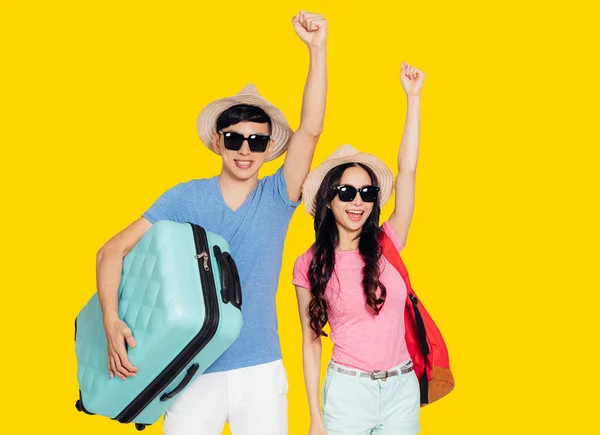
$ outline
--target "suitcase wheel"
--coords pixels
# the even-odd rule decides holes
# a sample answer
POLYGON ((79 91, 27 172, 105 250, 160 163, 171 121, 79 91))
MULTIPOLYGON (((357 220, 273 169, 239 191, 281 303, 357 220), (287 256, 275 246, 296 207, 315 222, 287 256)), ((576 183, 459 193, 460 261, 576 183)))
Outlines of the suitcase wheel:
POLYGON ((146 425, 144 424, 137 423, 136 422, 135 427, 138 431, 141 431, 145 429, 146 425))
POLYGON ((81 401, 79 400, 78 399, 75 405, 76 409, 80 412, 82 412, 82 410, 81 401))

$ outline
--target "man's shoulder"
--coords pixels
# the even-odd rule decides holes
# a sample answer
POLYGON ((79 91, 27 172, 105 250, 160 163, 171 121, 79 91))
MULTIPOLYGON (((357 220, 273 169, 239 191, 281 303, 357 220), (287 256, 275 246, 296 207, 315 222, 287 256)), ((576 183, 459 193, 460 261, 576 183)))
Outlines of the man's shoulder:
POLYGON ((180 183, 186 185, 186 187, 203 187, 208 186, 214 183, 216 179, 216 175, 212 177, 198 178, 194 178, 187 181, 180 183))
POLYGON ((208 178, 194 178, 179 182, 173 185, 170 190, 174 190, 179 192, 183 194, 187 194, 201 192, 209 188, 214 181, 214 177, 210 177, 208 178))
POLYGON ((279 166, 272 174, 265 175, 259 178, 259 184, 265 184, 278 181, 279 178, 283 177, 283 166, 279 166))
POLYGON ((294 201, 290 200, 287 185, 285 177, 283 164, 274 173, 259 179, 259 187, 262 193, 277 199, 278 205, 284 204, 286 207, 282 208, 288 211, 287 212, 295 210, 302 200, 294 201))

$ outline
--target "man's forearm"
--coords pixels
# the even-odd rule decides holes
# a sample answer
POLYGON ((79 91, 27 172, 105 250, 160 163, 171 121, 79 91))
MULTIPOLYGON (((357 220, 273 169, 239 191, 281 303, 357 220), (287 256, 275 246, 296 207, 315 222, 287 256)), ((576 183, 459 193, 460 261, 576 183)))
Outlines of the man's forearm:
POLYGON ((323 129, 326 106, 327 84, 327 49, 325 45, 322 46, 309 48, 310 64, 307 78, 304 90, 300 124, 299 129, 308 134, 314 136, 319 136, 323 129))
POLYGON ((105 323, 118 318, 118 292, 122 270, 122 257, 118 251, 108 248, 99 252, 97 257, 96 268, 96 281, 98 297, 103 316, 103 322, 105 323))

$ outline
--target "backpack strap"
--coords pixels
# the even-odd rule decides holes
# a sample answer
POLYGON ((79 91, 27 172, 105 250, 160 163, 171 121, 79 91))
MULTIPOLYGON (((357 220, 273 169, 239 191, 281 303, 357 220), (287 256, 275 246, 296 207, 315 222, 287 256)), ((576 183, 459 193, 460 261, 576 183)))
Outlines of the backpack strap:
POLYGON ((406 285, 408 298, 410 299, 414 312, 417 330, 421 346, 421 350, 426 360, 430 351, 427 338, 426 330, 422 316, 418 308, 418 300, 411 285, 407 270, 402 260, 398 251, 395 247, 393 242, 385 232, 382 232, 382 252, 385 257, 401 275, 406 285))
POLYGON ((400 257, 399 253, 395 247, 393 242, 387 234, 382 230, 382 252, 385 257, 397 270, 399 272, 406 283, 408 288, 411 289, 407 270, 403 262, 400 257))

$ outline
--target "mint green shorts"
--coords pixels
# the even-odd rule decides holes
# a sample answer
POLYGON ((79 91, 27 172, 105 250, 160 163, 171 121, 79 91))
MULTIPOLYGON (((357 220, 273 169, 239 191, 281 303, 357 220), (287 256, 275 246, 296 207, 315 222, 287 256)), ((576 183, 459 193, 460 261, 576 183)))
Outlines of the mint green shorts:
MULTIPOLYGON (((355 375, 340 373, 328 367, 322 391, 322 413, 328 435, 364 435, 368 434, 385 435, 414 435, 420 432, 420 392, 418 380, 414 371, 389 377, 385 380, 375 380, 355 375)), ((330 363, 347 370, 361 373, 353 368, 338 365, 334 363, 330 363)), ((400 368, 411 361, 406 361, 390 371, 400 368)))

